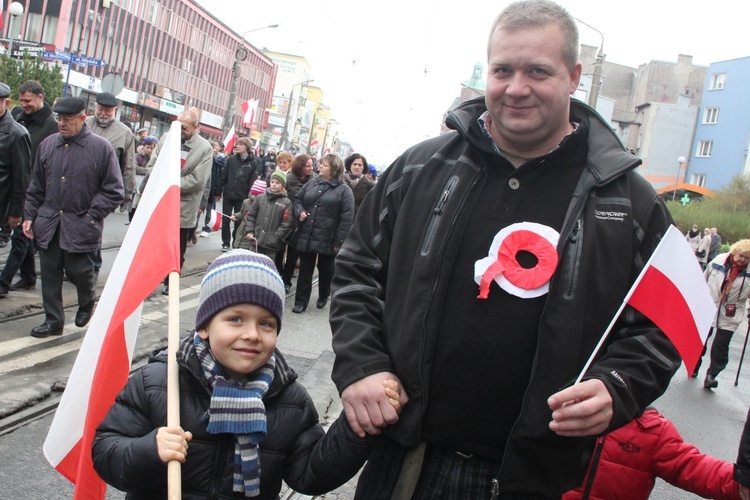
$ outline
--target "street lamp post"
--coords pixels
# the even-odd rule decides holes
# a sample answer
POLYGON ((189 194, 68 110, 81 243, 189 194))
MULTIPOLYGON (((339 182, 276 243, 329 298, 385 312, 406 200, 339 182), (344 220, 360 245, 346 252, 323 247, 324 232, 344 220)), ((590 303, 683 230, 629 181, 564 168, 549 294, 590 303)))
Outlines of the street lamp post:
POLYGON ((684 156, 680 155, 677 159, 678 164, 678 168, 676 177, 675 186, 673 193, 672 201, 674 201, 676 196, 676 192, 678 188, 680 172, 682 168, 682 165, 686 162, 686 158, 684 156))
POLYGON ((304 81, 293 84, 291 88, 289 100, 287 107, 284 128, 282 136, 280 143, 280 147, 286 149, 285 144, 289 136, 288 129, 290 117, 290 113, 293 102, 294 87, 298 85, 307 86, 311 82, 315 80, 309 79, 304 81))
POLYGON ((8 13, 9 11, 10 17, 8 28, 8 53, 11 57, 13 55, 12 51, 13 37, 13 24, 16 17, 23 15, 24 7, 22 3, 16 2, 12 2, 9 6, 8 13))
POLYGON ((232 81, 230 87, 230 93, 226 111, 225 113, 223 126, 225 135, 227 134, 232 125, 234 112, 235 108, 234 103, 235 103, 238 83, 242 62, 247 59, 248 51, 244 45, 246 35, 250 33, 268 28, 275 28, 279 26, 278 24, 273 24, 271 25, 265 26, 249 30, 243 33, 242 36, 243 44, 235 51, 235 60, 232 69, 232 81))
POLYGON ((594 69, 592 80, 591 90, 588 97, 588 105, 595 109, 601 89, 601 81, 603 70, 603 64, 606 56, 603 52, 604 37, 602 32, 590 25, 576 18, 577 21, 597 32, 601 38, 601 43, 595 60, 594 69))

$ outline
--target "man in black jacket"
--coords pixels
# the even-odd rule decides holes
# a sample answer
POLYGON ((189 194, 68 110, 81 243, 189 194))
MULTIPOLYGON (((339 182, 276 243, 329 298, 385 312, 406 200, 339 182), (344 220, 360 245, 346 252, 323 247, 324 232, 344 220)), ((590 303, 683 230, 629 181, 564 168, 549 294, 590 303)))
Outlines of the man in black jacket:
POLYGON ((358 489, 373 498, 408 497, 554 499, 582 482, 595 437, 626 424, 665 390, 681 359, 667 338, 651 321, 629 308, 620 316, 607 343, 579 383, 574 383, 636 277, 670 224, 669 213, 649 185, 634 170, 641 162, 626 151, 609 126, 593 110, 569 97, 577 90, 582 70, 575 19, 561 6, 546 0, 511 3, 498 17, 489 36, 487 96, 467 101, 449 114, 445 122, 454 132, 417 144, 390 166, 365 200, 337 257, 330 315, 336 356, 332 377, 338 388, 353 430, 375 434, 387 423, 396 423, 385 431, 359 479, 358 489), (398 416, 375 389, 384 379, 397 377, 410 400, 398 416))
MULTIPOLYGON (((4 83, 0 82, 0 226, 15 231, 21 223, 25 192, 29 182, 31 171, 30 137, 27 131, 14 120, 9 109, 11 102, 10 97, 10 87, 4 83)), ((6 297, 11 276, 4 282, 5 273, 0 275, 0 298, 6 297)))
POLYGON ((258 160, 252 152, 252 141, 246 137, 241 137, 235 143, 232 156, 228 157, 222 170, 219 182, 219 188, 223 190, 222 221, 222 251, 227 252, 236 237, 238 222, 235 223, 233 231, 230 228, 230 217, 241 209, 243 201, 249 197, 252 185, 259 177, 261 168, 258 160))

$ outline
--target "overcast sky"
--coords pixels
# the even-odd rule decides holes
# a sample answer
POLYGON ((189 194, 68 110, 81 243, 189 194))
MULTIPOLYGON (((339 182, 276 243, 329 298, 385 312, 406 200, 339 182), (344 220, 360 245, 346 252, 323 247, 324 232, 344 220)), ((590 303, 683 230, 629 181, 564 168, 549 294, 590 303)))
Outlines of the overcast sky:
MULTIPOLYGON (((508 2, 497 1, 401 0, 356 1, 348 0, 288 0, 284 2, 233 0, 196 0, 200 4, 239 34, 265 25, 278 24, 278 28, 260 30, 247 35, 248 41, 258 48, 304 56, 310 65, 315 84, 324 91, 324 104, 332 108, 333 116, 340 124, 340 135, 372 162, 385 167, 404 149, 425 138, 438 135, 441 116, 460 92, 460 84, 470 76, 474 64, 478 61, 486 64, 487 35, 494 18, 508 2)), ((717 0, 699 9, 689 2, 670 0, 632 0, 617 3, 598 0, 563 0, 562 4, 577 18, 601 31, 604 37, 604 50, 608 61, 636 67, 653 59, 676 62, 678 54, 692 55, 694 64, 707 66, 712 62, 750 56, 747 33, 750 16, 750 2, 717 0)), ((602 42, 599 33, 580 24, 581 43, 597 46, 602 42)))

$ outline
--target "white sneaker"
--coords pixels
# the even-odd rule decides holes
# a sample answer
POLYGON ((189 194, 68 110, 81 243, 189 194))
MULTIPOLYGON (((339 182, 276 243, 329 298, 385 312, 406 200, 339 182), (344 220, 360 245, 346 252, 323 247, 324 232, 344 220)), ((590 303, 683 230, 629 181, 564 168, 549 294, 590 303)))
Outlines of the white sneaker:
POLYGON ((203 238, 207 238, 209 237, 209 233, 205 231, 203 231, 198 235, 203 238))

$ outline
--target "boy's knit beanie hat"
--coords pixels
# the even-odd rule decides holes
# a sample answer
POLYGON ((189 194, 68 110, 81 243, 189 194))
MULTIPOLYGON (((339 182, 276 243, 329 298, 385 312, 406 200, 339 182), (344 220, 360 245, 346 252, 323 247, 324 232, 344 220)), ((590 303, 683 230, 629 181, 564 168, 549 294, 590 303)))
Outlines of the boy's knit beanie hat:
POLYGON ((267 256, 242 249, 236 249, 223 254, 214 260, 208 268, 201 284, 195 324, 196 330, 203 329, 217 313, 233 305, 240 304, 254 304, 265 308, 275 316, 280 330, 285 298, 284 283, 276 269, 274 262, 267 256))
POLYGON ((275 170, 271 175, 270 179, 275 179, 279 181, 282 185, 284 187, 286 187, 287 181, 287 177, 285 173, 279 170, 275 170))

